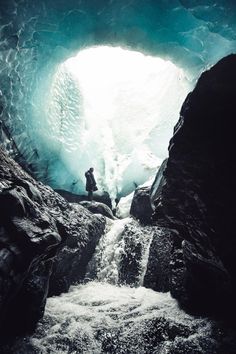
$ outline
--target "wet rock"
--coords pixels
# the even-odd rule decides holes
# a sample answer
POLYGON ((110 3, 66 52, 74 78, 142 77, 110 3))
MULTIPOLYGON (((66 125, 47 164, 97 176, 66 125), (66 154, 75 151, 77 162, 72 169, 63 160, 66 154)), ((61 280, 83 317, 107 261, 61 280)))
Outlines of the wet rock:
POLYGON ((77 204, 71 204, 71 221, 72 219, 70 234, 55 258, 53 262, 53 271, 50 279, 49 290, 49 296, 58 295, 69 290, 70 285, 83 280, 86 272, 86 268, 104 231, 106 222, 104 217, 99 215, 94 215, 92 214, 82 206, 77 204))
POLYGON ((236 211, 235 202, 236 194, 234 164, 235 166, 235 142, 233 126, 236 114, 235 96, 236 90, 236 55, 231 55, 219 61, 214 67, 202 74, 194 90, 187 97, 182 107, 179 121, 176 126, 169 147, 169 157, 164 174, 164 179, 161 192, 157 199, 156 208, 154 219, 157 224, 171 229, 179 234, 175 238, 175 248, 172 267, 174 276, 172 282, 172 293, 182 304, 190 309, 205 312, 224 314, 235 313, 236 271, 235 215, 236 211))
POLYGON ((49 281, 52 268, 52 260, 48 260, 40 263, 29 271, 25 278, 12 302, 10 307, 7 311, 3 329, 1 331, 1 335, 12 336, 34 331, 38 322, 43 316, 47 298, 49 281))
POLYGON ((156 227, 152 227, 153 236, 152 241, 150 245, 148 261, 143 285, 148 288, 158 291, 165 292, 170 290, 171 266, 172 249, 173 245, 171 233, 168 229, 160 228, 156 227))
POLYGON ((111 219, 114 219, 114 216, 111 209, 106 205, 102 203, 100 203, 93 201, 81 201, 80 204, 91 212, 91 213, 96 214, 100 214, 105 216, 111 219))
POLYGON ((5 338, 30 331, 34 329, 38 321, 43 316, 50 279, 50 289, 57 289, 56 294, 66 290, 72 282, 77 280, 85 271, 86 265, 104 229, 104 218, 93 215, 82 206, 70 204, 50 188, 36 181, 25 172, 5 153, 0 148, 0 319, 1 338, 5 338), (57 262, 61 263, 58 267, 64 268, 64 274, 58 272, 57 262), (66 286, 57 284, 58 274, 62 283, 66 281, 66 286), (65 271, 68 271, 68 278, 65 277, 65 271))
POLYGON ((155 205, 157 205, 159 203, 159 199, 161 195, 162 188, 164 184, 165 180, 164 175, 164 171, 165 171, 168 159, 165 159, 161 165, 157 173, 154 181, 151 187, 150 191, 150 195, 151 205, 154 211, 155 205))
POLYGON ((187 277, 187 270, 182 248, 174 248, 171 256, 170 269, 170 290, 173 297, 177 299, 181 299, 181 303, 183 304, 187 303, 188 299, 187 286, 186 287, 187 277))
POLYGON ((130 213, 133 216, 141 222, 141 223, 146 224, 150 224, 152 216, 153 210, 151 206, 150 195, 150 187, 138 187, 140 188, 136 188, 133 199, 131 204, 130 213))
POLYGON ((32 329, 42 315, 47 293, 47 288, 46 284, 40 291, 33 291, 33 287, 28 287, 27 283, 39 266, 46 267, 41 276, 41 281, 44 277, 47 284, 50 272, 50 266, 46 266, 55 253, 64 236, 59 233, 57 226, 57 221, 40 197, 41 192, 37 187, 37 183, 26 174, 21 169, 17 164, 1 151, 0 152, 0 243, 0 253, 1 257, 0 266, 0 305, 1 321, 0 325, 4 324, 4 328, 1 327, 2 334, 14 333, 32 329), (28 296, 21 296, 23 289, 27 292, 28 296), (18 312, 25 310, 24 317, 20 316, 18 312), (32 301, 25 301, 30 297, 32 301), (20 179, 23 183, 18 183, 20 179))
POLYGON ((124 230, 121 235, 121 243, 122 251, 120 255, 120 260, 118 272, 119 284, 126 284, 132 286, 138 286, 143 285, 143 281, 148 259, 149 251, 150 244, 153 236, 154 230, 151 226, 140 225, 135 219, 125 226, 124 230))

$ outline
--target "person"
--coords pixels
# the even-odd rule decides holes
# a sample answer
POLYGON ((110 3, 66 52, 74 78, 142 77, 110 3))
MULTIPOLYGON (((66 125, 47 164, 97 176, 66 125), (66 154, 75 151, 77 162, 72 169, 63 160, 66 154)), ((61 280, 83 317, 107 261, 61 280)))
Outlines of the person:
POLYGON ((112 211, 114 216, 116 216, 117 209, 118 205, 120 199, 116 197, 115 200, 115 206, 113 210, 112 211))
POLYGON ((93 172, 94 170, 94 168, 92 167, 87 171, 85 172, 86 182, 86 190, 88 193, 88 198, 91 202, 93 199, 93 192, 97 190, 98 189, 96 185, 96 183, 93 172))

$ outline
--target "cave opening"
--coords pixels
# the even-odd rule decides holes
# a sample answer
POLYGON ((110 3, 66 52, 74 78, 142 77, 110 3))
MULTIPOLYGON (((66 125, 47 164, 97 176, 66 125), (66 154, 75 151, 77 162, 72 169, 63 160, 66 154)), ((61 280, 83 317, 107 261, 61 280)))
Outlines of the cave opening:
POLYGON ((40 108, 36 107, 41 117, 33 119, 37 125, 40 120, 40 129, 37 130, 40 143, 57 157, 52 160, 48 172, 52 187, 70 191, 77 194, 84 194, 84 172, 92 165, 95 169, 99 192, 107 191, 112 198, 125 196, 134 190, 135 186, 140 185, 154 176, 163 159, 167 156, 168 143, 173 131, 181 105, 189 89, 190 84, 183 70, 179 68, 171 62, 136 51, 120 47, 104 46, 96 46, 80 50, 77 55, 68 59, 59 65, 53 76, 48 91, 42 84, 37 93, 38 97, 35 101, 41 102, 40 108))

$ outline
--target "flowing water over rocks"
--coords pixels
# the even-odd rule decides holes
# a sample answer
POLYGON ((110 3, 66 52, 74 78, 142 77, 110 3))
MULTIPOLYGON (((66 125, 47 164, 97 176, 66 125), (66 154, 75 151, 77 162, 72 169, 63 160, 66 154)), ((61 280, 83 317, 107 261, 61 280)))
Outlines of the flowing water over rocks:
POLYGON ((153 235, 153 230, 149 227, 143 227, 136 221, 131 218, 127 218, 111 222, 107 218, 107 232, 102 236, 93 258, 89 264, 87 275, 88 279, 95 279, 108 282, 112 284, 127 284, 133 286, 142 285, 147 265, 150 245, 153 235))
POLYGON ((177 302, 167 293, 158 293, 142 287, 132 288, 125 286, 117 286, 105 283, 91 282, 84 285, 73 286, 69 293, 49 299, 44 318, 39 325, 35 334, 23 344, 16 344, 17 350, 13 353, 26 354, 35 353, 39 354, 59 353, 57 354, 96 353, 158 353, 162 354, 173 353, 198 353, 211 354, 216 353, 217 342, 211 338, 212 326, 210 322, 204 319, 191 317, 178 308, 177 302))
MULTIPOLYGON (((130 353, 183 354, 233 354, 235 349, 225 343, 224 334, 220 325, 208 319, 189 315, 179 308, 177 301, 172 298, 169 293, 161 293, 136 285, 141 285, 148 257, 148 249, 152 239, 151 235, 144 241, 138 231, 139 223, 129 218, 109 222, 107 232, 101 239, 87 273, 87 277, 96 279, 83 284, 79 284, 71 287, 69 292, 48 299, 44 317, 40 322, 34 335, 17 340, 12 348, 4 347, 1 352, 5 354, 72 354, 85 353, 90 354, 109 353, 126 354, 130 353), (143 271, 138 272, 138 282, 127 285, 120 285, 119 269, 122 268, 122 257, 127 249, 125 240, 128 235, 136 239, 136 243, 142 246, 138 263, 143 271)), ((148 235, 144 233, 143 238, 148 235)))

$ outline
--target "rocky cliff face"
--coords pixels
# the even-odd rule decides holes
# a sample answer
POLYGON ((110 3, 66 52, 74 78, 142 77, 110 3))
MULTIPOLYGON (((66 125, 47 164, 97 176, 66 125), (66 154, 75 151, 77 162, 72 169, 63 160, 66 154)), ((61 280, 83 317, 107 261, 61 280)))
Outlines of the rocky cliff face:
POLYGON ((175 127, 174 134, 169 146, 169 156, 162 183, 162 188, 155 202, 156 207, 154 219, 157 224, 171 229, 173 233, 174 247, 172 254, 172 270, 171 289, 172 293, 183 305, 195 310, 216 311, 222 312, 231 309, 236 287, 236 239, 235 235, 236 223, 235 215, 236 211, 235 202, 236 197, 235 170, 235 139, 234 122, 236 118, 236 55, 231 55, 219 61, 214 67, 202 74, 194 90, 187 97, 182 107, 179 121, 175 127))
POLYGON ((93 215, 81 206, 70 204, 50 188, 37 182, 21 169, 19 165, 12 160, 0 148, 0 318, 1 336, 13 335, 32 330, 43 314, 50 280, 51 293, 59 293, 67 289, 73 281, 78 281, 85 268, 86 264, 89 260, 104 229, 104 219, 93 215), (63 277, 60 272, 62 285, 58 284, 58 267, 64 268, 63 277), (65 272, 68 270, 66 279, 65 272))

